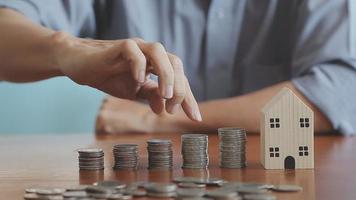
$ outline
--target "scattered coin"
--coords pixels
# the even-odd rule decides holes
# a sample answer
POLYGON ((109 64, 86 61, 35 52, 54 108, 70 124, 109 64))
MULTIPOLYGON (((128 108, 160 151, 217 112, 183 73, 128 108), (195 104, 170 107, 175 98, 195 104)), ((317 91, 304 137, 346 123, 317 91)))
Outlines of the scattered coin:
POLYGON ((179 188, 181 189, 177 189, 176 193, 178 198, 197 197, 203 197, 206 193, 205 189, 189 188, 179 188))
POLYGON ((297 192, 302 190, 303 188, 301 186, 295 185, 276 185, 272 188, 270 188, 274 191, 281 192, 297 192))
POLYGON ((146 190, 149 192, 167 193, 171 192, 175 192, 176 188, 177 190, 177 185, 173 183, 151 183, 146 186, 146 190))
POLYGON ((25 193, 24 195, 24 199, 27 200, 37 200, 39 198, 36 193, 25 193))
POLYGON ((245 130, 241 128, 228 127, 226 128, 220 128, 218 129, 218 133, 220 141, 219 147, 220 153, 220 167, 225 168, 242 168, 246 167, 246 152, 245 148, 246 142, 246 132, 245 130))
POLYGON ((263 189, 255 186, 240 186, 242 187, 238 187, 237 190, 236 188, 237 192, 244 194, 262 194, 267 192, 267 189, 263 189))
POLYGON ((112 194, 108 196, 107 199, 110 200, 121 200, 123 196, 122 194, 112 194))
POLYGON ((185 188, 205 188, 206 186, 206 184, 202 184, 189 182, 180 182, 182 183, 178 183, 178 187, 185 188))
POLYGON ((227 199, 225 200, 232 199, 242 199, 237 197, 239 197, 237 192, 231 192, 233 191, 228 192, 223 190, 217 189, 215 190, 211 190, 206 192, 205 196, 208 197, 215 199, 223 200, 224 198, 224 200, 227 199))
POLYGON ((107 181, 102 181, 94 183, 93 185, 98 186, 111 188, 116 189, 122 189, 126 187, 126 184, 122 182, 113 180, 105 180, 107 181))
POLYGON ((122 200, 131 200, 133 198, 132 195, 121 195, 123 196, 119 199, 122 200))
POLYGON ((84 191, 70 191, 63 193, 63 197, 66 198, 84 198, 88 197, 87 193, 84 191))
POLYGON ((174 179, 173 177, 173 182, 182 183, 191 183, 200 184, 211 185, 215 185, 219 186, 226 182, 222 179, 218 178, 212 178, 214 177, 209 178, 193 177, 175 177, 174 179))
POLYGON ((277 199, 276 196, 271 195, 267 194, 246 194, 248 195, 244 195, 243 198, 245 200, 275 200, 277 199))
POLYGON ((176 177, 172 180, 177 183, 161 183, 141 181, 131 183, 127 185, 121 182, 113 180, 109 180, 97 182, 92 185, 81 185, 69 187, 67 189, 61 188, 29 188, 25 190, 24 199, 27 200, 60 200, 64 199, 69 200, 81 199, 82 200, 107 199, 112 200, 132 199, 134 197, 143 197, 148 196, 154 198, 174 198, 182 200, 203 200, 207 199, 230 200, 238 200, 242 199, 251 200, 275 200, 276 197, 267 193, 269 189, 281 192, 294 192, 302 190, 302 187, 295 185, 278 185, 274 186, 270 184, 241 182, 228 182, 218 178, 181 177, 176 177), (213 184, 217 184, 223 182, 218 189, 209 190, 205 190, 206 185, 213 184))
POLYGON ((173 183, 148 183, 146 187, 147 196, 158 198, 169 197, 174 197, 176 196, 176 192, 177 186, 173 183))
POLYGON ((53 188, 49 189, 37 189, 36 193, 39 195, 59 195, 63 194, 66 190, 61 188, 53 188))
POLYGON ((36 193, 37 191, 37 189, 35 188, 29 188, 24 190, 26 191, 24 192, 29 193, 36 193))
POLYGON ((66 191, 85 191, 88 186, 91 186, 89 185, 76 185, 74 186, 68 187, 67 186, 66 191))
POLYGON ((143 197, 147 195, 147 192, 144 190, 137 189, 133 191, 132 194, 133 197, 143 197))

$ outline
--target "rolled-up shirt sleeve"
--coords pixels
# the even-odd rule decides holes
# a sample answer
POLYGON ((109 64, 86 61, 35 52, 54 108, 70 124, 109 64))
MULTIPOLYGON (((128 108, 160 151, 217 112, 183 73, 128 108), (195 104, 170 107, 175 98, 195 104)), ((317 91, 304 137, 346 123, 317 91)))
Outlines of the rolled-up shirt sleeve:
POLYGON ((304 1, 299 5, 299 9, 295 33, 295 46, 292 63, 293 84, 313 103, 319 108, 330 121, 334 129, 345 135, 356 135, 356 26, 356 9, 356 1, 349 0, 327 1, 304 1))
POLYGON ((34 22, 57 31, 64 31, 76 36, 85 37, 95 37, 95 16, 93 6, 93 2, 89 0, 82 1, 82 0, 37 0, 0 0, 0 8, 7 8, 15 10, 21 13, 34 22))

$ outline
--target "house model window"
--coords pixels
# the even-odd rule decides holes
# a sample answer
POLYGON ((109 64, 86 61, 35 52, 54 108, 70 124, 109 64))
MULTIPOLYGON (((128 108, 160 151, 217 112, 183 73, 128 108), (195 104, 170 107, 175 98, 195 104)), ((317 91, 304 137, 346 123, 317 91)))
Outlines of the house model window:
POLYGON ((300 118, 300 127, 303 128, 308 128, 310 126, 309 122, 309 118, 300 118))
POLYGON ((299 156, 308 156, 309 154, 308 150, 308 146, 299 146, 299 156))
POLYGON ((270 156, 271 157, 279 157, 280 156, 279 151, 279 147, 273 147, 275 148, 271 147, 269 148, 270 156))
POLYGON ((278 118, 270 118, 270 128, 280 128, 280 119, 278 118))

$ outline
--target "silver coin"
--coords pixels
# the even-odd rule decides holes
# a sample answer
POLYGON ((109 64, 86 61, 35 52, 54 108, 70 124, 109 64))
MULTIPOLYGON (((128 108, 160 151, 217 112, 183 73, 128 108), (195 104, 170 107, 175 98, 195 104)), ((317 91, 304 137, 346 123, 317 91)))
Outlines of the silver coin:
POLYGON ((49 189, 37 189, 36 193, 39 195, 59 195, 63 194, 66 190, 62 188, 53 188, 49 189))
POLYGON ((244 200, 275 200, 277 199, 276 196, 265 194, 248 194, 243 196, 244 200))
POLYGON ((218 190, 213 190, 207 191, 205 195, 208 197, 216 199, 229 199, 233 198, 238 197, 238 194, 235 192, 230 192, 224 191, 217 189, 218 190))
POLYGON ((245 194, 262 194, 267 192, 268 191, 267 189, 263 189, 255 186, 242 186, 237 188, 237 192, 245 194))
POLYGON ((25 189, 25 192, 28 193, 36 193, 37 191, 37 189, 35 188, 29 188, 25 189))
POLYGON ((94 186, 90 186, 86 188, 86 192, 89 193, 100 193, 104 194, 105 192, 105 194, 109 193, 109 194, 113 193, 113 188, 106 187, 102 186, 98 186, 92 185, 94 186))
POLYGON ((206 186, 206 184, 202 184, 189 182, 182 182, 178 184, 178 187, 185 188, 205 188, 206 186))
POLYGON ((147 195, 147 192, 145 190, 141 190, 137 189, 133 191, 132 194, 133 197, 143 197, 147 195))
POLYGON ((165 193, 167 193, 174 192, 177 188, 176 184, 170 183, 149 183, 146 187, 147 192, 165 193))
POLYGON ((66 198, 83 198, 88 197, 87 193, 84 191, 68 191, 64 193, 63 192, 63 197, 66 198))
POLYGON ((91 186, 89 185, 74 185, 76 186, 71 186, 66 188, 66 191, 85 191, 88 186, 91 186))
POLYGON ((185 197, 203 197, 206 193, 207 192, 203 189, 191 188, 179 188, 181 189, 177 189, 176 193, 178 198, 185 197))
POLYGON ((36 193, 25 193, 24 195, 24 199, 27 200, 38 200, 39 197, 38 196, 36 193))
POLYGON ((295 185, 276 185, 272 188, 271 189, 278 192, 297 192, 302 190, 303 188, 301 186, 295 185))
POLYGON ((109 200, 121 200, 123 195, 121 194, 111 194, 106 198, 109 200))
POLYGON ((80 148, 82 149, 77 149, 77 152, 80 153, 90 153, 88 154, 93 153, 99 153, 103 152, 103 150, 99 148, 80 148))
POLYGON ((159 193, 151 192, 147 192, 147 196, 157 198, 171 198, 176 196, 176 193, 175 192, 159 193))

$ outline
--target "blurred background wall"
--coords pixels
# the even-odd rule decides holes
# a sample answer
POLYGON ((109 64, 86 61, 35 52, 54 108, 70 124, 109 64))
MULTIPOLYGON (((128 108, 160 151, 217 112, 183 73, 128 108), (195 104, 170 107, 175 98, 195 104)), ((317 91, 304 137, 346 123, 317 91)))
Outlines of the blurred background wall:
POLYGON ((6 134, 19 133, 23 134, 30 133, 91 133, 94 131, 95 119, 97 112, 104 94, 97 90, 87 87, 78 85, 67 78, 60 77, 34 83, 18 84, 9 83, 0 81, 0 134, 6 134))

